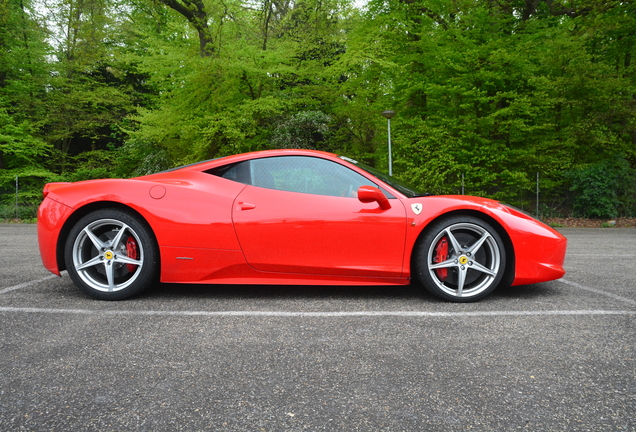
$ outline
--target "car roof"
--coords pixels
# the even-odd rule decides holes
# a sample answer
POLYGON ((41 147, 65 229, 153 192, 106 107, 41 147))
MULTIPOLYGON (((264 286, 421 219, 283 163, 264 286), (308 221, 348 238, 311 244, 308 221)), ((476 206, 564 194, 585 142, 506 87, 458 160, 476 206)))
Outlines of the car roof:
MULTIPOLYGON (((190 164, 153 174, 136 178, 138 179, 152 181, 168 178, 179 178, 180 173, 188 173, 205 172, 215 168, 248 160, 271 157, 290 156, 297 156, 318 157, 326 160, 330 160, 347 167, 367 177, 371 175, 346 158, 344 159, 338 155, 333 153, 315 150, 303 149, 276 149, 251 152, 228 156, 190 164)), ((381 184, 383 188, 393 195, 405 198, 402 193, 379 178, 374 178, 373 181, 381 184)))
POLYGON ((339 161, 338 155, 331 153, 317 150, 299 149, 276 149, 274 150, 266 150, 239 154, 213 159, 176 168, 170 171, 205 171, 212 168, 229 164, 236 163, 241 161, 267 157, 286 156, 310 156, 339 161))

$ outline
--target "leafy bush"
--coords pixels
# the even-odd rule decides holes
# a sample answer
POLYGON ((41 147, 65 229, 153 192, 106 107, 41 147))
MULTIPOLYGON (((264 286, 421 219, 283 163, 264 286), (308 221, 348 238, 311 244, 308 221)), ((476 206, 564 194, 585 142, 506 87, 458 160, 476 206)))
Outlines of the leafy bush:
POLYGON ((304 111, 293 115, 277 126, 272 142, 274 148, 290 148, 319 149, 321 145, 327 140, 330 134, 329 125, 332 117, 320 111, 304 111))
POLYGON ((35 222, 37 215, 37 210, 38 206, 31 204, 24 205, 20 205, 16 208, 15 206, 4 205, 0 205, 0 221, 5 220, 14 220, 18 219, 24 222, 35 222))
POLYGON ((616 157, 598 163, 589 165, 570 171, 567 175, 571 182, 570 190, 575 193, 573 208, 577 216, 596 218, 613 218, 621 215, 630 216, 636 213, 636 199, 635 195, 636 187, 636 172, 629 167, 629 163, 622 157, 616 157))

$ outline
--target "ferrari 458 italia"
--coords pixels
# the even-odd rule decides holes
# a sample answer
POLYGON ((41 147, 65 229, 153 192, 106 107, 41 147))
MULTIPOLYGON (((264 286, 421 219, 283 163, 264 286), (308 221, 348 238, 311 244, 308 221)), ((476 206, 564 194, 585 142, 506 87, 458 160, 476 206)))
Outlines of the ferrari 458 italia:
POLYGON ((38 216, 39 246, 44 266, 56 275, 65 269, 81 291, 97 299, 118 300, 133 296, 156 283, 366 285, 404 285, 416 281, 436 296, 450 301, 467 302, 483 298, 499 286, 537 283, 562 278, 566 239, 558 232, 520 211, 493 200, 468 196, 435 196, 422 193, 352 159, 328 153, 305 150, 274 150, 224 157, 142 177, 46 184, 38 216))

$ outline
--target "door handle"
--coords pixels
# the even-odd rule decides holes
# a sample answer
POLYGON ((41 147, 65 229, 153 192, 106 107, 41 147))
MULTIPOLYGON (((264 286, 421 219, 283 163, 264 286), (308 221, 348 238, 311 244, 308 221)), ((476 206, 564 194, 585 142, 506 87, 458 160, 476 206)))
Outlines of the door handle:
POLYGON ((256 207, 254 204, 242 202, 239 202, 238 205, 238 210, 250 210, 255 208, 256 207))

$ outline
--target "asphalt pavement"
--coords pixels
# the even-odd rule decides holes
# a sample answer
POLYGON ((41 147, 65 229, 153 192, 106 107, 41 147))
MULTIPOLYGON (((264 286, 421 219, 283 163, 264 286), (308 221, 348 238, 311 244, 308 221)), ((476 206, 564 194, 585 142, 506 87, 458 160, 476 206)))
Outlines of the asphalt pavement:
POLYGON ((499 290, 479 303, 457 304, 442 302, 414 287, 219 286, 161 285, 131 300, 116 302, 95 301, 83 295, 65 274, 58 279, 40 265, 35 225, 0 225, 0 431, 201 431, 515 431, 636 431, 636 229, 560 229, 570 241, 563 280, 499 290))

